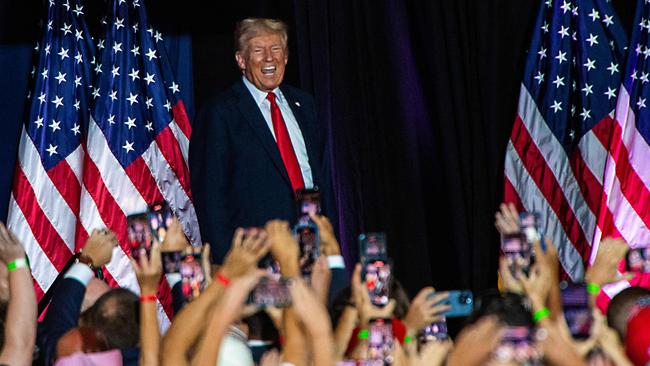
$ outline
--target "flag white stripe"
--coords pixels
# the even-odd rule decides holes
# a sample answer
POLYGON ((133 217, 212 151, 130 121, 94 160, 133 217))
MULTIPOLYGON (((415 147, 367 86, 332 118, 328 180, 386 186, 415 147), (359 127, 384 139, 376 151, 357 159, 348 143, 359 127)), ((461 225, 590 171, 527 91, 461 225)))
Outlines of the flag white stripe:
POLYGON ((9 212, 7 225, 21 241, 29 260, 32 273, 34 278, 43 291, 47 291, 58 275, 58 272, 47 256, 34 236, 12 193, 9 203, 9 212))
POLYGON ((146 202, 135 187, 109 147, 106 139, 102 131, 91 116, 89 122, 87 150, 90 158, 95 164, 106 187, 125 215, 146 211, 148 206, 146 202))
POLYGON ((199 227, 193 224, 197 222, 196 212, 193 205, 171 167, 160 150, 155 140, 146 151, 142 155, 143 158, 150 171, 154 172, 153 177, 164 198, 169 204, 176 214, 192 244, 196 246, 201 246, 199 227))
POLYGON ((650 155, 650 147, 638 130, 636 126, 636 117, 634 112, 630 105, 630 96, 624 86, 620 87, 619 97, 617 103, 616 121, 619 125, 623 133, 622 140, 628 151, 628 157, 630 164, 646 187, 650 187, 650 169, 647 168, 647 162, 650 155))
POLYGON ((73 152, 66 157, 66 161, 80 184, 82 184, 83 170, 83 165, 84 153, 83 149, 80 144, 73 152))
POLYGON ((26 178, 33 190, 38 204, 41 208, 48 220, 71 252, 74 252, 75 246, 75 233, 76 217, 72 210, 64 199, 47 174, 41 162, 41 158, 32 141, 23 128, 18 155, 21 168, 26 178))
POLYGON ((608 154, 607 150, 596 136, 592 130, 589 130, 582 138, 579 143, 578 148, 583 160, 600 185, 602 186, 603 182, 603 176, 605 169, 606 158, 608 154))
POLYGON ((170 124, 169 123, 170 128, 178 143, 186 166, 188 166, 189 143, 189 139, 187 137, 182 131, 175 121, 176 120, 172 120, 170 124))

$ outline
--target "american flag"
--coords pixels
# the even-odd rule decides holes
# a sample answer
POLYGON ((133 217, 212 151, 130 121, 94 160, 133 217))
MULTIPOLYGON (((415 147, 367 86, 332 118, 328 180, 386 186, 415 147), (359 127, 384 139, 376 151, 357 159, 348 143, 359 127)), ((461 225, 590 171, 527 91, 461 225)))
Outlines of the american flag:
POLYGON ((72 255, 86 239, 91 228, 79 225, 80 198, 82 189, 81 180, 83 169, 83 143, 89 116, 88 103, 89 91, 92 85, 91 63, 94 59, 94 46, 84 19, 84 8, 80 1, 73 0, 64 2, 49 1, 43 37, 36 47, 39 56, 37 66, 32 71, 34 85, 29 97, 30 101, 28 115, 23 127, 14 177, 13 189, 9 204, 8 225, 22 241, 29 258, 38 299, 43 296, 72 255))
MULTIPOLYGON (((618 97, 615 118, 611 123, 610 145, 604 172, 604 191, 601 201, 601 214, 598 219, 598 225, 602 232, 596 232, 597 238, 609 236, 622 237, 632 248, 650 245, 650 166, 648 161, 650 154, 650 76, 650 0, 637 1, 636 15, 632 30, 629 50, 618 97)), ((639 274, 630 281, 623 281, 604 288, 604 292, 599 299, 599 304, 631 284, 650 287, 650 274, 639 274)))
MULTIPOLYGON (((109 15, 104 19, 105 29, 103 37, 97 41, 98 58, 83 58, 86 79, 90 79, 89 68, 94 72, 95 85, 86 82, 75 90, 84 95, 74 101, 75 84, 68 79, 59 82, 54 76, 70 67, 68 58, 53 59, 52 54, 41 53, 42 62, 38 71, 46 67, 50 76, 42 88, 50 111, 47 118, 61 118, 60 131, 54 128, 38 130, 34 121, 26 130, 33 128, 38 135, 25 134, 27 148, 21 147, 19 170, 33 180, 17 178, 15 193, 22 189, 42 192, 42 199, 12 204, 10 227, 18 229, 28 248, 34 276, 43 290, 47 289, 75 247, 79 247, 94 228, 108 227, 115 232, 120 243, 105 271, 110 284, 140 291, 127 256, 130 252, 126 227, 126 215, 146 210, 147 205, 165 200, 176 214, 192 244, 201 244, 197 220, 191 198, 187 157, 191 128, 164 49, 162 34, 149 26, 144 5, 138 0, 117 0, 109 3, 109 15), (52 212, 54 216, 43 215, 32 218, 34 211, 52 212), (51 240, 55 233, 65 233, 65 238, 58 241, 51 240), (79 135, 74 131, 76 124, 82 125, 79 135), (58 107, 59 96, 63 104, 58 107)), ((75 50, 81 46, 77 39, 63 30, 67 19, 78 16, 72 12, 78 4, 51 0, 50 5, 50 21, 61 25, 46 33, 45 42, 52 47, 68 42, 75 50)), ((163 281, 159 293, 161 320, 171 317, 169 286, 163 281)), ((33 102, 31 121, 38 119, 39 102, 33 102)))
POLYGON ((616 127, 614 116, 623 70, 627 43, 624 31, 610 3, 604 0, 546 0, 541 3, 526 61, 524 77, 521 85, 517 115, 507 148, 505 163, 505 201, 517 203, 521 209, 540 212, 546 235, 558 246, 560 260, 566 275, 576 282, 582 280, 586 268, 595 257, 602 233, 614 234, 611 229, 623 229, 639 222, 639 216, 630 222, 617 207, 601 205, 602 196, 609 191, 606 162, 616 158, 610 148, 616 127))

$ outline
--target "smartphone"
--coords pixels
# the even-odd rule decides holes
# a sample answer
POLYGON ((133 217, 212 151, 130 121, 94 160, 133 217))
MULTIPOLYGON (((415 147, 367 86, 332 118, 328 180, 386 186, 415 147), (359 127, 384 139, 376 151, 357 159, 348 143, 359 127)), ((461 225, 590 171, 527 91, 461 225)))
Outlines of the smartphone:
POLYGON ((304 277, 310 277, 316 260, 320 255, 320 239, 318 227, 315 223, 310 220, 306 222, 297 224, 294 228, 294 234, 299 245, 300 251, 299 264, 302 276, 304 277))
POLYGON ((546 251, 546 244, 544 238, 543 231, 541 227, 540 214, 536 212, 521 212, 520 215, 520 232, 523 234, 532 249, 535 241, 540 241, 541 250, 546 251))
POLYGON ((321 214, 320 193, 317 187, 312 189, 300 189, 296 191, 296 198, 298 206, 298 217, 308 216, 310 213, 317 214, 321 214))
POLYGON ((631 272, 642 273, 650 273, 650 244, 645 244, 644 246, 630 249, 629 250, 626 257, 626 264, 627 270, 631 272))
POLYGON ((368 351, 366 359, 374 365, 374 361, 381 365, 386 364, 391 364, 393 360, 392 353, 394 339, 392 325, 391 321, 388 319, 375 319, 370 322, 368 332, 369 330, 368 345, 368 351), (379 361, 385 362, 380 364, 379 361))
POLYGON ((503 254, 506 258, 512 275, 516 278, 519 270, 526 275, 528 275, 532 266, 535 262, 535 258, 531 246, 525 236, 522 233, 503 235, 501 247, 503 254))
POLYGON ((160 202, 149 206, 148 213, 148 218, 151 231, 155 239, 160 243, 164 242, 168 228, 171 224, 173 220, 174 216, 172 211, 168 204, 164 202, 160 202))
POLYGON ((200 254, 188 254, 183 256, 182 256, 180 264, 181 284, 181 289, 183 297, 187 302, 199 296, 203 289, 205 282, 205 276, 202 265, 201 256, 200 254))
MULTIPOLYGON (((469 290, 453 290, 447 292, 449 297, 434 305, 442 304, 450 306, 450 309, 446 312, 444 314, 446 318, 463 317, 469 316, 473 312, 474 306, 473 292, 469 290)), ((427 296, 427 299, 431 299, 437 293, 433 291, 427 296)))
POLYGON ((563 309, 565 318, 571 334, 576 339, 585 339, 589 338, 593 321, 591 309, 589 305, 589 296, 584 283, 569 283, 563 280, 560 285, 563 309))
POLYGON ((163 273, 167 274, 174 273, 180 273, 181 269, 181 264, 183 256, 182 251, 178 251, 174 252, 163 252, 161 253, 163 269, 163 273))
POLYGON ((285 307, 291 305, 291 297, 288 280, 283 278, 274 278, 269 276, 261 278, 260 281, 252 291, 249 296, 248 303, 264 307, 268 306, 285 307))
POLYGON ((534 336, 534 332, 533 328, 525 326, 510 326, 505 328, 504 332, 499 345, 493 354, 493 358, 499 363, 505 363, 521 365, 541 365, 541 356, 535 347, 534 336))
POLYGON ((150 252, 153 241, 153 238, 150 226, 148 220, 147 212, 140 213, 134 214, 127 216, 127 231, 130 251, 130 255, 137 261, 139 261, 140 256, 140 252, 143 248, 148 256, 150 252))
POLYGON ((390 288, 392 272, 391 269, 392 265, 389 261, 376 259, 363 264, 362 265, 362 279, 366 286, 371 302, 375 306, 382 307, 388 304, 390 297, 390 288))
POLYGON ((443 341, 449 339, 448 332, 447 324, 445 319, 440 321, 434 322, 428 325, 419 332, 417 337, 419 346, 433 341, 443 341))
POLYGON ((386 237, 385 233, 381 232, 372 232, 370 233, 364 233, 359 236, 360 260, 362 263, 368 260, 369 258, 374 259, 387 259, 387 250, 386 237))

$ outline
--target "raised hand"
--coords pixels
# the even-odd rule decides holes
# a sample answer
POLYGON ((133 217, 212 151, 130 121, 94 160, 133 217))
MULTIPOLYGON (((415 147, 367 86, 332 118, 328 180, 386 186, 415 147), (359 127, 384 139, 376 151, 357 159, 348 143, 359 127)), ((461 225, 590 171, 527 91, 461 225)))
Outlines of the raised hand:
POLYGON ((438 304, 448 297, 448 292, 443 292, 437 293, 430 298, 429 297, 435 290, 431 287, 425 287, 415 297, 409 306, 407 314, 403 321, 409 332, 412 335, 433 322, 442 320, 444 312, 450 309, 450 305, 438 304))
POLYGON ((269 245, 266 233, 262 230, 253 229, 245 236, 245 229, 239 228, 235 232, 230 249, 226 256, 221 270, 227 278, 234 279, 247 273, 269 250, 269 245))
POLYGON ((279 220, 273 220, 268 222, 267 222, 265 227, 270 245, 271 252, 274 258, 279 264, 283 275, 289 277, 297 276, 299 273, 298 259, 300 250, 298 244, 289 228, 288 222, 279 220))
POLYGON ((609 237, 601 240, 595 260, 592 266, 587 269, 585 276, 586 282, 596 284, 600 286, 609 283, 632 278, 633 274, 620 275, 617 270, 619 264, 626 254, 629 248, 626 242, 620 238, 614 239, 609 237))
POLYGON ((87 240, 82 250, 82 255, 89 257, 92 261, 93 266, 97 268, 105 265, 111 261, 113 248, 117 246, 118 242, 114 233, 109 230, 100 230, 94 229, 87 240))
POLYGON ((319 230, 320 236, 321 253, 325 256, 341 255, 340 245, 335 235, 332 224, 326 216, 323 216, 312 213, 309 213, 310 217, 317 225, 319 230))
POLYGON ((519 223, 519 213, 516 208, 514 204, 510 203, 502 203, 500 206, 500 210, 495 215, 495 225, 498 231, 503 235, 513 234, 518 232, 520 230, 519 223))
POLYGON ((386 306, 380 308, 373 305, 370 299, 367 288, 361 279, 361 264, 356 264, 352 279, 351 289, 352 291, 352 298, 353 298, 359 314, 360 325, 363 327, 367 326, 370 320, 375 319, 384 319, 391 318, 397 302, 392 298, 386 306))
POLYGON ((140 285, 141 295, 147 295, 156 294, 162 273, 162 268, 160 248, 160 244, 155 242, 152 246, 150 256, 140 255, 138 264, 133 258, 129 258, 133 267, 139 284, 140 285))
POLYGON ((25 257, 25 252, 21 244, 12 232, 6 228, 4 224, 0 221, 0 259, 6 263, 8 263, 16 260, 25 257))
POLYGON ((181 224, 175 216, 169 226, 168 226, 166 235, 161 247, 161 252, 171 252, 182 251, 186 249, 190 244, 185 235, 182 228, 181 224))
POLYGON ((447 366, 475 366, 484 365, 498 345, 503 334, 503 327, 495 317, 488 316, 482 318, 475 324, 465 327, 458 336, 456 340, 454 349, 449 355, 447 362, 447 366))

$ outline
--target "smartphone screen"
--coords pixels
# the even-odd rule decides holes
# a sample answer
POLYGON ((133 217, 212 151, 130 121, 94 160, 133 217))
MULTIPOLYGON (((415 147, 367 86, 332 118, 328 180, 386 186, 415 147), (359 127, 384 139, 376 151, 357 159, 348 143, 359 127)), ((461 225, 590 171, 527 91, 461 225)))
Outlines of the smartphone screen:
POLYGON ((641 273, 650 273, 650 244, 647 244, 642 247, 635 248, 631 248, 628 252, 626 258, 626 263, 628 271, 632 272, 641 273))
POLYGON ((521 233, 514 234, 504 235, 502 238, 502 251, 508 262, 508 265, 513 276, 517 278, 517 272, 520 271, 527 275, 530 271, 531 266, 534 264, 534 257, 532 253, 532 247, 521 233))
POLYGON ((189 301, 199 296, 203 288, 205 281, 205 277, 203 269, 201 265, 201 254, 189 254, 183 256, 180 263, 181 285, 181 290, 185 300, 189 301))
POLYGON ((587 292, 585 284, 574 284, 565 282, 561 282, 560 286, 564 315, 571 334, 575 339, 585 339, 589 338, 593 320, 591 310, 589 304, 589 295, 587 292))
POLYGON ((311 213, 316 214, 321 214, 320 193, 317 189, 300 189, 296 191, 296 195, 298 206, 298 215, 299 217, 307 215, 311 213))
POLYGON ((392 324, 390 320, 376 319, 370 322, 369 327, 368 349, 367 360, 373 362, 384 362, 388 364, 392 363, 393 335, 392 324))
POLYGON ((526 326, 510 326, 505 328, 501 341, 492 357, 499 363, 512 363, 520 365, 541 365, 541 359, 540 354, 534 346, 533 329, 526 326))
POLYGON ((445 319, 437 322, 431 323, 421 330, 418 334, 418 344, 422 345, 433 341, 443 341, 448 339, 448 333, 447 324, 445 319))
POLYGON ((382 307, 388 304, 390 295, 391 265, 389 262, 382 260, 375 260, 364 264, 362 267, 362 277, 365 283, 372 304, 379 307, 382 307))
POLYGON ((148 220, 147 213, 139 213, 127 216, 127 231, 131 256, 137 261, 139 261, 140 253, 141 249, 145 249, 147 256, 150 251, 153 239, 148 220))
POLYGON ((264 307, 268 306, 283 307, 291 305, 291 296, 287 280, 282 278, 263 277, 250 294, 248 303, 264 307))
POLYGON ((159 243, 162 243, 165 239, 168 227, 170 226, 174 216, 168 204, 164 202, 150 205, 148 212, 148 218, 151 231, 153 235, 159 243))
POLYGON ((541 226, 540 217, 539 213, 535 212, 524 212, 520 214, 520 230, 526 239, 529 244, 532 248, 535 241, 540 241, 540 245, 543 251, 546 251, 545 242, 543 239, 543 232, 541 226))
POLYGON ((387 259, 387 254, 386 237, 385 233, 379 232, 375 232, 373 233, 366 233, 359 235, 360 261, 363 262, 370 258, 387 259))
POLYGON ((180 273, 181 269, 181 264, 183 255, 181 251, 174 252, 162 252, 161 254, 164 274, 176 273, 180 273))
POLYGON ((309 221, 309 222, 298 224, 294 229, 294 235, 295 235, 299 245, 300 251, 299 263, 302 275, 305 277, 310 277, 313 270, 314 263, 320 255, 320 238, 318 228, 315 223, 309 221))

